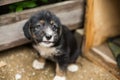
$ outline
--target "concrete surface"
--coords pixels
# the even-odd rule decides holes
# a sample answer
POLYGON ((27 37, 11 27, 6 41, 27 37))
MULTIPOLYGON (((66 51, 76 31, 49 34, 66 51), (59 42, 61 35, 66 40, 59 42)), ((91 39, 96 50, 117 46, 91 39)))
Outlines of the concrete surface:
MULTIPOLYGON (((32 68, 32 64, 33 60, 37 58, 37 54, 36 56, 35 52, 30 45, 26 45, 24 46, 17 47, 13 49, 12 49, 2 52, 0 52, 0 61, 3 61, 7 63, 7 65, 3 67, 0 68, 0 80, 16 80, 15 76, 16 77, 17 75, 18 80, 52 80, 55 74, 55 67, 54 63, 53 63, 49 61, 48 60, 45 68, 46 69, 40 70, 36 70, 32 68)), ((79 71, 75 72, 76 73, 68 72, 67 73, 67 80, 119 80, 117 79, 112 75, 108 72, 102 68, 94 64, 88 60, 84 58, 82 58, 80 57, 77 62, 77 63, 79 66, 79 71)))

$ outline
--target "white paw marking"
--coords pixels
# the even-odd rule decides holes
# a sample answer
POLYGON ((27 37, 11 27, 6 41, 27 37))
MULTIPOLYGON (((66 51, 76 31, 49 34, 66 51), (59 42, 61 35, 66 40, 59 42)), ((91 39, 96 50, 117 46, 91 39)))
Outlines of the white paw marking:
POLYGON ((69 70, 67 71, 74 72, 78 71, 78 66, 74 64, 70 64, 72 65, 69 65, 67 69, 69 70))
POLYGON ((45 64, 46 63, 39 62, 38 60, 34 60, 32 66, 34 69, 43 69, 45 64))
POLYGON ((66 77, 64 76, 61 77, 61 76, 56 75, 53 80, 66 80, 66 77))

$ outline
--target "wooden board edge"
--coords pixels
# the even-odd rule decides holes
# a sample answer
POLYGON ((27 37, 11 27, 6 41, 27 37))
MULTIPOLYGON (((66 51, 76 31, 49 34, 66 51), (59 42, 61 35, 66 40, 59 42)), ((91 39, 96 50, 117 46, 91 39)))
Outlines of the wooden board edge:
POLYGON ((84 54, 84 57, 88 59, 97 65, 101 67, 112 74, 114 76, 118 79, 120 79, 120 70, 117 66, 117 65, 106 62, 103 58, 94 52, 95 51, 90 50, 87 54, 84 54))

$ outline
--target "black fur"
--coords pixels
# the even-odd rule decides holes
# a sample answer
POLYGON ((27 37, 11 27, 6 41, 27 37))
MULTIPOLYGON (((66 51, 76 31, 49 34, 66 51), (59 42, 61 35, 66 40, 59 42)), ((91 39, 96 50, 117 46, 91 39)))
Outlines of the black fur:
POLYGON ((61 53, 59 53, 63 55, 58 56, 54 56, 56 60, 59 64, 62 69, 65 70, 66 70, 66 69, 69 63, 70 64, 75 63, 77 58, 78 58, 80 54, 80 50, 77 46, 76 40, 75 39, 73 35, 68 29, 67 27, 63 26, 62 25, 63 29, 62 36, 60 42, 57 42, 60 44, 57 46, 62 45, 58 48, 61 50, 61 53))
POLYGON ((31 34, 29 30, 30 30, 31 22, 29 21, 27 21, 24 26, 23 28, 24 34, 26 37, 26 38, 31 39, 31 34))
POLYGON ((55 62, 57 62, 62 70, 66 70, 66 69, 68 65, 68 64, 75 63, 77 58, 78 58, 81 53, 80 54, 80 50, 77 45, 76 40, 72 33, 70 31, 66 26, 62 25, 58 17, 57 17, 52 13, 48 11, 42 11, 32 16, 29 20, 29 22, 28 20, 23 28, 24 33, 25 35, 28 39, 32 39, 31 32, 30 32, 32 27, 38 22, 41 18, 48 22, 52 19, 53 20, 56 22, 59 29, 57 33, 59 34, 57 37, 59 38, 55 41, 54 46, 50 46, 53 47, 54 47, 59 50, 58 54, 60 55, 55 55, 51 58, 53 58, 55 62), (60 29, 62 32, 60 35, 60 29), (48 15, 45 14, 49 13, 48 14, 48 15))

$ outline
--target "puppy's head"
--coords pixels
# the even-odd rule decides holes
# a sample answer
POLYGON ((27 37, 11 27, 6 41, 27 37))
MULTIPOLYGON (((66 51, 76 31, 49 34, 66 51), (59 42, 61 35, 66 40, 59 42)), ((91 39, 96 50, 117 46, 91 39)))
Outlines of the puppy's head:
POLYGON ((23 28, 24 33, 27 38, 31 40, 33 40, 40 45, 47 47, 51 47, 51 46, 55 45, 55 44, 59 39, 61 35, 62 31, 62 26, 60 21, 58 17, 57 17, 52 13, 49 11, 40 11, 40 12, 32 16, 25 24, 23 28))

